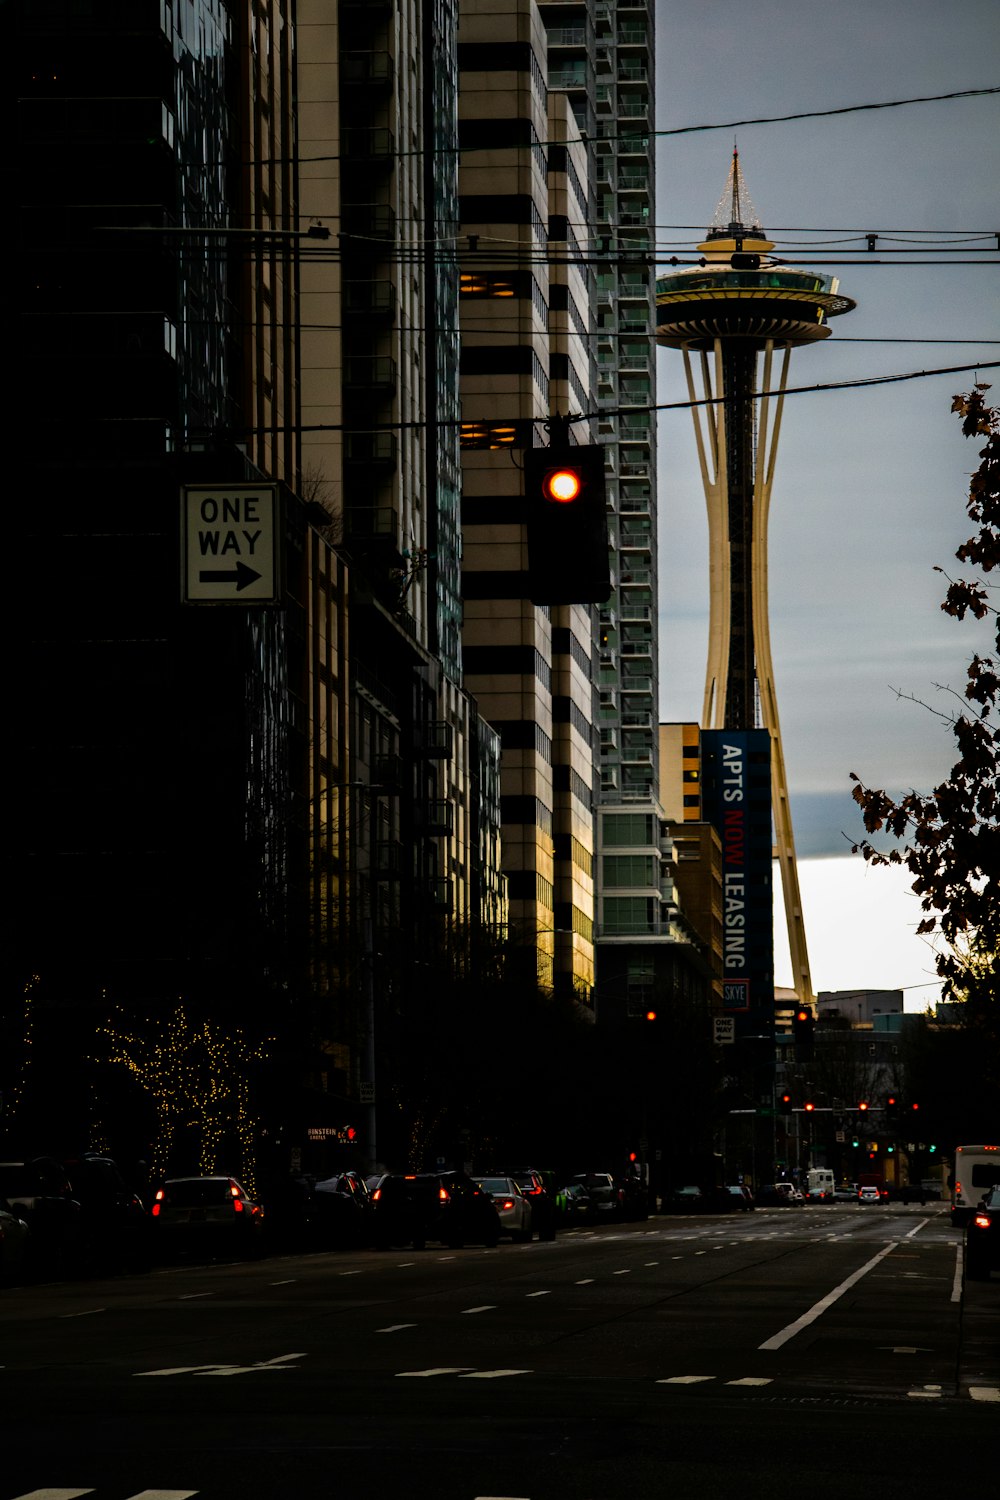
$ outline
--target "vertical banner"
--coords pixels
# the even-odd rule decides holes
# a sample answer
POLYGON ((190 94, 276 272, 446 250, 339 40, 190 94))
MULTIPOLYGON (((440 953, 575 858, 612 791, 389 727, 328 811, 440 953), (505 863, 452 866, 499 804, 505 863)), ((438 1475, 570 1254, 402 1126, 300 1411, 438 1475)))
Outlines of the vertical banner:
POLYGON ((701 731, 704 816, 719 832, 722 846, 723 1012, 740 1017, 738 1031, 750 1034, 773 1023, 774 985, 772 887, 773 850, 770 779, 770 738, 766 729, 701 731))

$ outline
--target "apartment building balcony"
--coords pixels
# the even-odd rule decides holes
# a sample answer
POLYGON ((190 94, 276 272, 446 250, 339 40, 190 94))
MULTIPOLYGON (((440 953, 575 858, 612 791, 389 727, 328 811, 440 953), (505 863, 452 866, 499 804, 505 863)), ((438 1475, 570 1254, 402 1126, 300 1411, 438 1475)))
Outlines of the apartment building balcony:
POLYGON ((365 318, 383 323, 393 321, 396 311, 396 290, 394 284, 387 279, 379 280, 347 281, 344 287, 344 314, 353 318, 365 318))
POLYGON ((397 435, 389 432, 370 433, 345 433, 344 454, 345 465, 350 468, 376 469, 382 473, 391 472, 396 466, 398 454, 397 435))
POLYGON ((371 168, 382 167, 388 169, 394 168, 396 146, 394 133, 387 127, 366 127, 352 126, 344 130, 342 138, 345 168, 363 163, 371 168))
POLYGON ((653 580, 652 570, 637 566, 623 571, 619 580, 621 587, 625 589, 642 587, 646 588, 651 587, 653 580))
POLYGON ((623 22, 619 24, 617 32, 617 43, 619 47, 644 47, 648 45, 649 35, 645 24, 623 22))
POLYGON ((634 93, 630 94, 626 93, 619 96, 617 114, 620 119, 649 119, 649 101, 647 97, 640 97, 634 93))
POLYGON ((646 353, 629 353, 620 355, 617 360, 617 369, 621 372, 650 372, 652 367, 651 357, 646 353))
MULTIPOLYGON (((396 217, 394 208, 389 204, 369 203, 345 204, 343 208, 342 229, 344 234, 361 236, 371 240, 384 239, 391 242, 395 240, 396 230, 396 217)), ((364 247, 368 253, 378 249, 377 244, 364 247)))
POLYGON ((347 51, 341 54, 340 77, 342 86, 347 89, 363 88, 367 91, 384 93, 392 88, 394 80, 394 62, 389 52, 347 51))
POLYGON ((617 187, 620 192, 648 191, 650 184, 649 171, 627 171, 623 170, 618 173, 617 187))
POLYGON ((622 478, 648 478, 650 474, 650 462, 648 458, 641 461, 633 460, 621 463, 619 472, 622 478))
POLYGON ((615 112, 615 90, 607 84, 596 86, 595 95, 595 105, 596 113, 600 116, 612 116, 615 112))
POLYGON ((620 607, 622 623, 649 622, 654 618, 653 608, 649 605, 634 605, 623 601, 620 607))
POLYGON ((647 64, 643 61, 633 60, 625 56, 620 55, 618 60, 617 77, 620 82, 648 82, 649 72, 647 64))
POLYGON ((350 387, 359 392, 388 395, 395 391, 397 380, 397 362, 390 356, 350 356, 345 360, 344 371, 345 386, 350 387))
POLYGON ((417 815, 420 832, 429 837, 451 836, 454 832, 455 812, 454 803, 444 799, 434 799, 419 809, 417 815))
POLYGON ((550 51, 553 47, 582 47, 586 45, 587 39, 587 28, 583 26, 555 26, 547 29, 547 40, 550 51))
POLYGON ((454 745, 453 725, 445 720, 434 720, 418 726, 415 750, 417 757, 424 760, 437 759, 450 761, 453 757, 454 745))
POLYGON ((345 540, 395 546, 398 535, 398 514, 394 508, 385 506, 348 505, 345 511, 345 540))

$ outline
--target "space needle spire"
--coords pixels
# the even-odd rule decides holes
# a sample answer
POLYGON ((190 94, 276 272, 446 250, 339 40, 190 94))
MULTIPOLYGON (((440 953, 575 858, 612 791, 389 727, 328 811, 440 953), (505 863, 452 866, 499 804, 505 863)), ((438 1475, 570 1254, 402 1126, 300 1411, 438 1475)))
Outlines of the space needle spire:
POLYGON ((710 582, 709 646, 702 723, 704 729, 767 730, 770 736, 772 807, 776 858, 780 867, 795 991, 800 1001, 811 1003, 813 995, 802 912, 769 637, 767 562, 768 516, 791 349, 829 337, 828 319, 853 309, 855 303, 839 293, 836 279, 777 260, 751 203, 735 144, 727 183, 704 242, 699 245, 700 262, 657 277, 657 343, 682 351, 690 400, 694 427, 709 520, 710 582))

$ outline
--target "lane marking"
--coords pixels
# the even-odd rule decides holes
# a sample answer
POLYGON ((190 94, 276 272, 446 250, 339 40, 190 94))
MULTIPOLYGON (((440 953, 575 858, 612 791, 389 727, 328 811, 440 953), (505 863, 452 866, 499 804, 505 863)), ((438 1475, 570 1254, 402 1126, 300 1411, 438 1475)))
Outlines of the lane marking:
POLYGON ((551 1294, 549 1290, 541 1290, 526 1294, 526 1297, 531 1298, 536 1298, 545 1296, 551 1294))
POLYGON ((374 1331, 379 1334, 386 1334, 410 1328, 417 1327, 416 1323, 402 1323, 404 1324, 391 1325, 374 1331))
POLYGON ((648 1268, 657 1266, 660 1263, 657 1261, 650 1262, 644 1263, 645 1267, 648 1268))
POLYGON ((991 1387, 969 1386, 969 1394, 972 1399, 977 1401, 996 1402, 1000 1402, 1000 1387, 991 1387))
POLYGON ((940 1385, 926 1385, 922 1388, 912 1389, 908 1392, 909 1397, 914 1398, 927 1398, 931 1399, 940 1398, 942 1394, 942 1389, 940 1385))
POLYGON ((584 1278, 584 1279, 576 1281, 575 1285, 582 1285, 593 1284, 594 1278, 584 1278))
POLYGON ((59 1315, 62 1320, 98 1314, 107 1310, 106 1307, 100 1307, 69 1314, 59 1315))
POLYGON ((755 1387, 764 1386, 773 1382, 772 1378, 762 1377, 745 1377, 728 1381, 725 1383, 730 1386, 736 1386, 755 1387))
POLYGON ((474 1315, 489 1310, 495 1310, 496 1305, 492 1304, 487 1304, 461 1310, 463 1315, 474 1315))
POLYGON ((135 1372, 135 1378, 154 1377, 162 1377, 191 1374, 218 1375, 230 1375, 263 1371, 283 1371, 292 1367, 286 1362, 307 1357, 306 1353, 294 1353, 276 1357, 269 1361, 262 1361, 246 1367, 232 1364, 215 1364, 190 1367, 171 1367, 148 1371, 135 1372))
POLYGON ((158 1489, 154 1490, 144 1490, 136 1494, 131 1500, 189 1500, 193 1497, 197 1496, 198 1492, 186 1490, 167 1490, 158 1489))
POLYGON ((877 1265, 896 1249, 899 1241, 892 1241, 875 1256, 835 1288, 799 1318, 757 1347, 761 1350, 775 1351, 816 1320, 843 1295, 877 1265))
POLYGON ((654 1382, 660 1384, 691 1384, 705 1382, 714 1380, 716 1377, 712 1375, 690 1375, 686 1376, 679 1376, 660 1379, 654 1382))
POLYGON ((94 1494, 96 1492, 91 1488, 82 1489, 50 1488, 37 1489, 15 1498, 15 1500, 76 1500, 80 1497, 94 1494))
POLYGON ((631 1269, 622 1269, 613 1272, 613 1275, 618 1276, 626 1275, 627 1274, 631 1274, 631 1269))
POLYGON ((919 1221, 914 1228, 907 1232, 904 1238, 911 1238, 915 1236, 921 1228, 931 1221, 929 1217, 919 1221))
POLYGON ((354 1270, 350 1270, 338 1273, 341 1277, 354 1276, 362 1273, 360 1269, 356 1269, 354 1270))
POLYGON ((952 1303, 961 1301, 964 1264, 964 1246, 962 1242, 958 1242, 955 1246, 956 1252, 956 1262, 950 1299, 952 1303))
POLYGON ((397 1372, 395 1378, 431 1378, 436 1376, 453 1374, 458 1375, 472 1372, 470 1367, 432 1367, 422 1370, 397 1372))
POLYGON ((210 1297, 214 1294, 210 1292, 202 1292, 204 1293, 188 1294, 181 1294, 177 1300, 193 1300, 210 1297))
POLYGON ((491 1379, 524 1374, 533 1372, 526 1369, 497 1369, 486 1371, 474 1371, 464 1374, 459 1377, 465 1379, 491 1379))

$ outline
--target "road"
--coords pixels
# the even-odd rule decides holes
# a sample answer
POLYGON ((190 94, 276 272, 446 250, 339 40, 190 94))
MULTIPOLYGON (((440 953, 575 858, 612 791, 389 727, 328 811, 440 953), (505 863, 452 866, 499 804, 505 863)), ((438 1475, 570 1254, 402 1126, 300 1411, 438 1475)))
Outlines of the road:
POLYGON ((730 1217, 677 1217, 563 1232, 556 1242, 482 1249, 338 1253, 163 1267, 147 1275, 9 1288, 0 1293, 0 1400, 5 1429, 0 1460, 0 1499, 103 1500, 297 1496, 363 1500, 633 1500, 644 1496, 843 1499, 852 1486, 885 1500, 996 1486, 1000 1409, 1000 1279, 961 1286, 961 1237, 940 1206, 774 1208, 730 1217))

